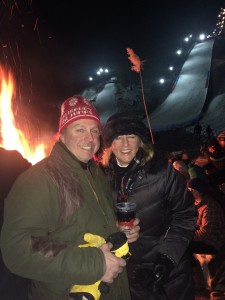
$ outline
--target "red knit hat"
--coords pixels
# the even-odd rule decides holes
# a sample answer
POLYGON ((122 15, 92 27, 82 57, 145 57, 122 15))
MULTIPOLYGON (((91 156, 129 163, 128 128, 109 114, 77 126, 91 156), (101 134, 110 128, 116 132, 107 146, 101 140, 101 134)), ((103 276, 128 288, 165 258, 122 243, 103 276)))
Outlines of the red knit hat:
POLYGON ((59 125, 59 133, 61 133, 63 129, 67 128, 71 123, 80 119, 90 119, 95 120, 98 124, 99 129, 101 129, 101 125, 99 115, 95 108, 90 101, 83 97, 79 95, 74 95, 63 102, 61 106, 61 115, 59 125))

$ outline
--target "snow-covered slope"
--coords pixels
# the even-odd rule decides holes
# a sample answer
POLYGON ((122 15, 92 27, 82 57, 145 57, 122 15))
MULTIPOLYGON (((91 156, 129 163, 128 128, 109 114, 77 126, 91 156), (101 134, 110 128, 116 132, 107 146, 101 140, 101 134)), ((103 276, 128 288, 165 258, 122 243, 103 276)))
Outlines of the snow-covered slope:
POLYGON ((175 87, 172 92, 167 98, 150 116, 152 129, 158 131, 169 130, 186 126, 191 124, 193 121, 198 119, 204 106, 208 87, 208 83, 210 71, 212 52, 214 42, 214 38, 205 42, 199 43, 194 47, 190 53, 188 58, 184 64, 175 87))
MULTIPOLYGON (((153 132, 161 132, 181 128, 186 128, 191 131, 198 120, 205 128, 208 124, 212 127, 215 134, 225 129, 225 40, 212 39, 196 44, 191 51, 182 68, 173 90, 168 96, 150 115, 150 121, 153 132)), ((97 87, 90 88, 84 91, 83 95, 92 100, 95 106, 99 112, 102 124, 104 125, 107 119, 114 113, 124 111, 135 111, 143 120, 147 124, 145 113, 140 90, 136 90, 132 87, 123 87, 119 80, 113 77, 113 80, 103 83, 97 87)), ((153 107, 150 102, 148 107, 153 107)))

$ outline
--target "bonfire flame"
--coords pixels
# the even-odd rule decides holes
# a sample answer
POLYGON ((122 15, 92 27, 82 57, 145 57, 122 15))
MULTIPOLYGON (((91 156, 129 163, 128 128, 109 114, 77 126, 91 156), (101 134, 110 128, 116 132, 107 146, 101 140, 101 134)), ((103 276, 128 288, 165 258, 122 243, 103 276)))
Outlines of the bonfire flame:
POLYGON ((1 146, 8 150, 15 150, 19 151, 22 155, 26 159, 33 164, 39 161, 46 156, 44 148, 45 150, 44 144, 32 145, 35 150, 31 150, 29 143, 24 134, 20 129, 16 128, 15 123, 14 115, 12 111, 12 99, 14 95, 15 91, 15 86, 12 74, 9 72, 4 72, 4 70, 0 68, 0 83, 1 81, 0 90, 0 115, 2 143, 0 145, 1 146))

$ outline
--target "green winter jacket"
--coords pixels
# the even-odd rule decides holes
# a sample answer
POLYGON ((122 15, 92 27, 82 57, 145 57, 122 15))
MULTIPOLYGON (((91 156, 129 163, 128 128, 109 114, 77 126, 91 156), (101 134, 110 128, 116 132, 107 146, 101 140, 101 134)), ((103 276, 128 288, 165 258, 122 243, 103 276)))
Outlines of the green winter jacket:
MULTIPOLYGON (((68 295, 72 285, 87 285, 92 284, 99 280, 104 274, 104 260, 102 252, 98 249, 91 247, 79 248, 78 246, 86 243, 83 238, 85 233, 89 232, 106 238, 110 234, 117 231, 110 189, 106 178, 98 166, 92 161, 88 164, 81 163, 61 142, 57 142, 49 156, 29 169, 18 178, 5 201, 4 223, 1 234, 1 248, 5 264, 15 274, 32 279, 32 300, 63 300, 70 299, 68 295)), ((129 300, 130 296, 128 287, 126 271, 124 270, 113 283, 109 293, 105 295, 101 295, 100 300, 106 299, 115 300, 129 300)))

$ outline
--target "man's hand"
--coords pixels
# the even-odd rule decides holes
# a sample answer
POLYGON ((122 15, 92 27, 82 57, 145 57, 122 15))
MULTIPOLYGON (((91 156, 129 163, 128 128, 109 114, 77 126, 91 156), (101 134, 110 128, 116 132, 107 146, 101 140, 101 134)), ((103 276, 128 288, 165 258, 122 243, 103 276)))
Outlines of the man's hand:
POLYGON ((110 250, 112 248, 112 244, 111 243, 108 243, 104 244, 99 248, 103 253, 105 260, 105 273, 101 279, 101 281, 107 282, 108 283, 112 283, 114 279, 118 276, 118 274, 122 272, 124 267, 126 266, 126 262, 124 259, 116 257, 110 250))

